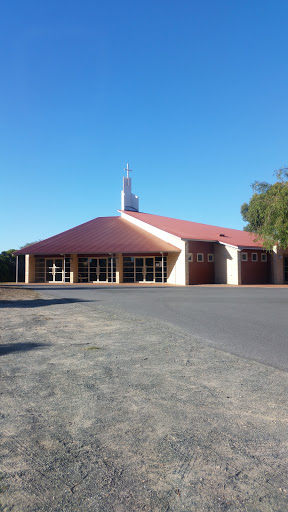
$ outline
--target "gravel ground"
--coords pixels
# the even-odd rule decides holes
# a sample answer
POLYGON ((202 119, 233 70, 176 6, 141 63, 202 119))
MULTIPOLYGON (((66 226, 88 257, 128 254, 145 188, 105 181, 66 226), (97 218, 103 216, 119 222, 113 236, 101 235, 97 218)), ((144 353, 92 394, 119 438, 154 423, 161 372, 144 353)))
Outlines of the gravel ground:
POLYGON ((177 328, 138 316, 126 315, 99 305, 96 311, 86 307, 84 302, 56 299, 25 289, 1 286, 0 291, 1 353, 1 457, 0 512, 108 512, 276 511, 283 512, 288 509, 287 456, 287 373, 216 350, 177 328))

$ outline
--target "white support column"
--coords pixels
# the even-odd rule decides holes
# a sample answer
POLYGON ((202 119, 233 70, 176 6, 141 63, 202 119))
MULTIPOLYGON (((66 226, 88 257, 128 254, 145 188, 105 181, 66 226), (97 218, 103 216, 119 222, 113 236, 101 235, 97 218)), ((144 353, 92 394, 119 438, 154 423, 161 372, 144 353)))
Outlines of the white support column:
POLYGON ((162 259, 162 284, 164 284, 164 258, 163 253, 161 253, 162 259))
POLYGON ((111 283, 113 283, 113 260, 114 262, 113 257, 113 252, 111 255, 111 283))
POLYGON ((19 267, 18 254, 16 257, 16 284, 18 284, 18 273, 19 267))

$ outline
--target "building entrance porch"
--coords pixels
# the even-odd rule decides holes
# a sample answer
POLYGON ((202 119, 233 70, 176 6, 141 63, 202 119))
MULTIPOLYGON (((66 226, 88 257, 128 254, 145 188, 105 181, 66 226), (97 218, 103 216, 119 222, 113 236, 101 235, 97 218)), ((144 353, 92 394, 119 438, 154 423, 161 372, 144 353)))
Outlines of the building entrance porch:
POLYGON ((82 283, 89 282, 95 283, 100 282, 116 282, 115 274, 116 270, 116 265, 115 258, 107 257, 78 257, 78 282, 82 283))
POLYGON ((27 260, 27 269, 26 282, 47 283, 142 283, 167 283, 167 262, 168 258, 167 254, 136 254, 132 255, 119 253, 111 255, 99 254, 66 254, 34 256, 27 260))
POLYGON ((47 259, 46 257, 45 264, 45 281, 50 283, 59 282, 63 282, 64 267, 63 262, 64 262, 63 258, 55 258, 47 259))
POLYGON ((167 256, 123 256, 123 283, 129 283, 135 282, 144 283, 167 282, 167 256))

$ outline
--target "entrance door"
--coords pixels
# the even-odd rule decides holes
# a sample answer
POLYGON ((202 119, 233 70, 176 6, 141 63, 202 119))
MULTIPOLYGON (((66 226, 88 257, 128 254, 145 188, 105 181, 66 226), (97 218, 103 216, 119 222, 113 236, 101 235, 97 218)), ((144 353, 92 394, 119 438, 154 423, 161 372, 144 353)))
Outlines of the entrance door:
MULTIPOLYGON (((78 260, 78 278, 79 282, 106 282, 111 281, 111 258, 104 258, 98 257, 93 258, 83 257, 79 257, 78 260)), ((113 273, 115 266, 113 261, 113 263, 113 273)))
POLYGON ((99 258, 98 276, 98 280, 101 281, 107 281, 107 258, 99 258))
POLYGON ((167 256, 127 256, 123 256, 123 282, 126 283, 140 282, 155 283, 153 282, 162 283, 167 282, 167 256))
POLYGON ((135 282, 140 282, 144 281, 144 258, 135 258, 135 282))
POLYGON ((284 282, 287 283, 288 283, 288 257, 286 256, 284 256, 284 282))
POLYGON ((154 282, 154 257, 137 258, 136 256, 135 261, 135 282, 154 282))
POLYGON ((154 282, 154 258, 152 257, 146 257, 145 260, 145 281, 148 282, 154 282))
POLYGON ((46 259, 46 282, 63 282, 63 259, 59 258, 52 258, 50 259, 46 259))

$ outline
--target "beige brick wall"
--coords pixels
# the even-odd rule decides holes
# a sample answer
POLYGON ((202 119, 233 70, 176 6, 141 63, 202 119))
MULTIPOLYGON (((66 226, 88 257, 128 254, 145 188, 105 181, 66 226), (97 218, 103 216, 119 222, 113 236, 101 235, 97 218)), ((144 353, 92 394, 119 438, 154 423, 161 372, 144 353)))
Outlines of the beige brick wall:
POLYGON ((271 282, 275 284, 284 284, 284 256, 288 256, 288 249, 284 250, 280 249, 276 246, 273 247, 272 259, 271 278, 271 282))
POLYGON ((116 256, 116 283, 122 283, 123 281, 123 257, 122 253, 117 253, 116 256))
POLYGON ((167 283, 178 285, 185 285, 189 283, 189 275, 187 278, 188 259, 188 255, 186 256, 187 251, 186 250, 185 242, 183 242, 184 247, 181 253, 168 253, 167 262, 167 283))
POLYGON ((232 284, 236 285, 241 284, 241 270, 240 257, 241 253, 238 249, 227 245, 217 244, 215 243, 214 253, 215 255, 215 284, 232 284))
POLYGON ((31 283, 35 282, 35 256, 33 255, 26 254, 25 257, 25 283, 31 283))
POLYGON ((77 254, 72 254, 70 258, 70 283, 77 283, 78 281, 78 259, 77 254))
POLYGON ((172 284, 180 285, 184 285, 189 284, 189 275, 188 258, 188 254, 187 249, 185 246, 185 242, 183 242, 184 246, 183 250, 179 253, 168 253, 167 260, 167 283, 172 284))
POLYGON ((189 284, 188 253, 188 243, 175 236, 168 233, 160 229, 150 225, 140 220, 121 212, 121 215, 123 219, 127 220, 133 224, 138 226, 144 230, 173 245, 181 250, 181 253, 169 253, 167 261, 167 283, 173 284, 184 285, 189 284))

